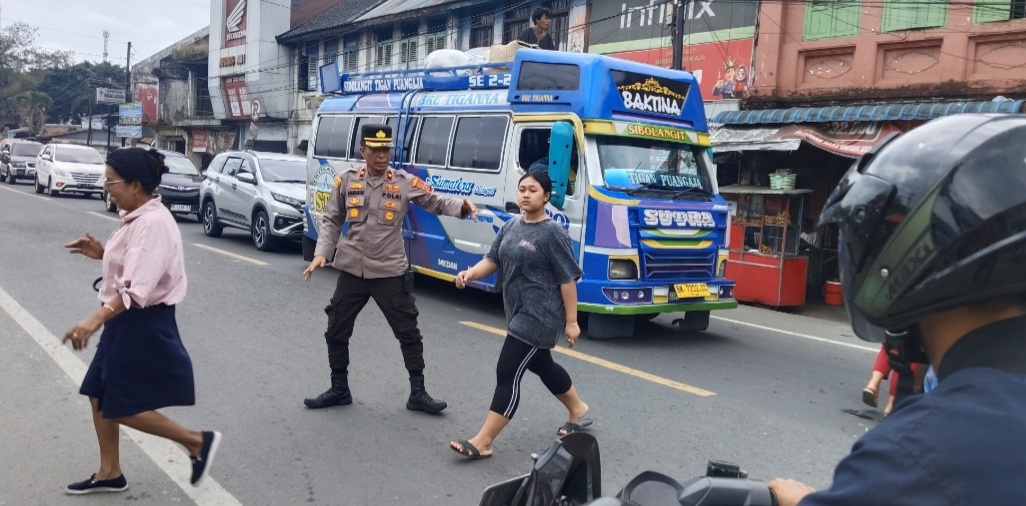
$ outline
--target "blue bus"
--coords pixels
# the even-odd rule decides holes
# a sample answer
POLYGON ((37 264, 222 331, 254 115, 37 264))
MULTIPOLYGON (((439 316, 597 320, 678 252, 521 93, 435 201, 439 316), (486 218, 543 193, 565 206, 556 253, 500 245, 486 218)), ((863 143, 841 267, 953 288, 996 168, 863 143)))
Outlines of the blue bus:
MULTIPOLYGON (((517 215, 517 181, 525 171, 547 168, 556 186, 547 212, 570 233, 583 276, 578 285, 579 312, 587 314, 589 338, 633 336, 636 321, 669 312, 683 312, 681 328, 691 331, 706 330, 710 311, 738 307, 733 295, 734 282, 724 278, 730 223, 727 202, 720 196, 709 154, 710 143, 699 86, 692 74, 598 55, 520 49, 512 62, 446 69, 340 74, 334 64, 321 68, 321 83, 328 96, 316 112, 308 158, 308 194, 304 240, 304 255, 311 257, 323 208, 338 172, 364 165, 358 153, 360 124, 384 122, 393 126, 397 147, 392 163, 424 179, 437 192, 471 199, 480 210, 478 222, 435 216, 413 206, 403 227, 412 268, 419 274, 449 280, 485 255, 500 226, 517 215)), ((500 291, 496 276, 470 284, 482 290, 500 291)))

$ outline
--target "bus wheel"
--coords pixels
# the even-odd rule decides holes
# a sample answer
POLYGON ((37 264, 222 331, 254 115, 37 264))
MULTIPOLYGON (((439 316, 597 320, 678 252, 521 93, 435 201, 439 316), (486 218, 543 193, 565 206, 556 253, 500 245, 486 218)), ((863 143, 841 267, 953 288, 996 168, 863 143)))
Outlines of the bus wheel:
POLYGON ((308 262, 313 260, 316 245, 315 241, 314 241, 305 235, 303 235, 302 240, 302 249, 304 261, 308 262))
POLYGON ((700 332, 708 329, 710 318, 710 311, 689 311, 685 313, 684 318, 674 320, 673 323, 678 325, 678 329, 682 332, 700 332))
POLYGON ((587 333, 588 339, 609 339, 614 338, 629 337, 634 334, 635 322, 634 316, 630 315, 619 315, 589 314, 588 318, 587 333))

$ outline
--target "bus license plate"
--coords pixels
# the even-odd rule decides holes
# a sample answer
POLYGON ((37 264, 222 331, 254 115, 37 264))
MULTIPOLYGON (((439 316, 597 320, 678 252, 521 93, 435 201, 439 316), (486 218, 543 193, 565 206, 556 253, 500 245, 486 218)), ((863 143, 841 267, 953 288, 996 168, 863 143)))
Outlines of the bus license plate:
POLYGON ((676 294, 679 299, 690 298, 704 298, 708 296, 709 292, 707 284, 703 283, 689 283, 687 284, 675 284, 673 287, 676 294))

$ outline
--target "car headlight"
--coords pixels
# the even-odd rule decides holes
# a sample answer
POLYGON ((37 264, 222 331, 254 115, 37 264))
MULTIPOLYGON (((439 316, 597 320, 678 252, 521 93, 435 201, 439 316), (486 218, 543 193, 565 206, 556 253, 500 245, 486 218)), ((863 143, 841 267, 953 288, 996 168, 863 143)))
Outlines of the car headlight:
POLYGON ((62 168, 58 167, 54 167, 53 171, 56 176, 63 177, 70 177, 70 173, 66 170, 62 168))
POLYGON ((608 266, 608 275, 609 279, 638 279, 638 273, 636 265, 633 261, 622 259, 610 259, 608 266))
POLYGON ((303 202, 299 199, 293 198, 288 196, 273 192, 271 192, 272 197, 277 201, 294 207, 299 207, 303 205, 303 202))

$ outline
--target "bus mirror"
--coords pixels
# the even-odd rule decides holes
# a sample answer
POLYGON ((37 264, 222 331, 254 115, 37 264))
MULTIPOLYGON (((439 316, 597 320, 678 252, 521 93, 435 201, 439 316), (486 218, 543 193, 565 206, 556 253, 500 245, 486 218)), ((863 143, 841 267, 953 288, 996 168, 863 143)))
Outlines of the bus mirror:
POLYGON ((573 146, 574 130, 571 123, 561 121, 553 124, 549 141, 548 172, 553 184, 553 188, 550 201, 556 208, 562 209, 568 186, 571 155, 573 146))

